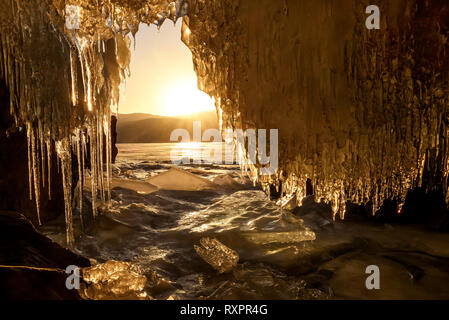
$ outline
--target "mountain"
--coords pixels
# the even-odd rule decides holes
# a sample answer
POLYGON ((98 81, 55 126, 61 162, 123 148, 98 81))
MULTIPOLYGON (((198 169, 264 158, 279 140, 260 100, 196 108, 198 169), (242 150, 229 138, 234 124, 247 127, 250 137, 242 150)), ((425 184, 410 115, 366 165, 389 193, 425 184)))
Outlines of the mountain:
POLYGON ((202 131, 209 129, 218 129, 218 123, 216 111, 207 111, 183 116, 170 117, 147 114, 140 113, 130 114, 119 114, 117 125, 117 143, 166 143, 170 142, 170 136, 173 130, 178 129, 185 129, 189 131, 191 138, 193 135, 193 121, 201 121, 201 125, 202 131))

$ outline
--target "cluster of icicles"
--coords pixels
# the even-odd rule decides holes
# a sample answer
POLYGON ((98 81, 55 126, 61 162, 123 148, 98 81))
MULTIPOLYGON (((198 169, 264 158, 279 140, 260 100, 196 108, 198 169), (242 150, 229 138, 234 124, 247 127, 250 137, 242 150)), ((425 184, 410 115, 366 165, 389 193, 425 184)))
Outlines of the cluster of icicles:
MULTIPOLYGON (((332 39, 332 26, 301 30, 302 21, 326 12, 335 5, 318 3, 310 13, 301 12, 297 4, 273 1, 273 5, 266 12, 254 10, 256 6, 231 6, 226 1, 210 1, 208 6, 192 6, 192 13, 183 29, 183 40, 191 50, 200 89, 214 96, 219 112, 220 128, 280 128, 279 153, 280 163, 278 172, 272 176, 260 176, 258 168, 248 162, 246 152, 241 157, 242 168, 249 171, 253 181, 260 181, 265 189, 272 190, 273 184, 283 197, 281 204, 294 200, 300 205, 307 192, 307 181, 311 182, 316 200, 331 204, 334 216, 345 217, 346 203, 363 204, 375 214, 387 199, 396 201, 399 213, 410 189, 421 187, 428 191, 441 187, 449 204, 448 182, 449 162, 447 84, 446 60, 447 43, 437 22, 427 29, 415 28, 405 20, 401 22, 399 43, 395 31, 391 31, 393 41, 389 44, 390 31, 367 35, 365 27, 353 29, 349 18, 345 36, 354 40, 348 42, 332 39), (415 50, 430 40, 434 43, 422 56, 415 50), (289 36, 279 36, 278 25, 283 26, 297 42, 291 41, 289 36), (287 14, 278 16, 271 13, 283 11, 287 14), (251 17, 251 22, 239 23, 247 17, 251 17), (304 13, 305 19, 294 19, 304 13)), ((348 12, 344 15, 360 17, 359 12, 348 12)), ((248 150, 243 144, 239 149, 248 150)))
MULTIPOLYGON (((65 209, 67 245, 73 245, 74 239, 72 212, 73 205, 72 200, 72 154, 76 155, 78 165, 77 167, 79 180, 76 191, 79 195, 79 206, 81 223, 83 223, 82 217, 83 213, 83 200, 82 193, 88 175, 91 184, 93 217, 97 216, 98 199, 103 203, 109 203, 111 198, 110 187, 112 172, 111 162, 112 154, 111 148, 110 115, 104 114, 103 124, 99 119, 97 125, 89 125, 86 130, 79 129, 71 136, 55 142, 58 170, 62 173, 65 209), (90 169, 86 169, 85 159, 89 151, 90 169)), ((35 200, 39 224, 41 224, 40 211, 40 202, 42 187, 47 187, 49 200, 51 199, 52 145, 52 140, 50 136, 44 133, 40 126, 36 130, 31 124, 27 123, 28 164, 29 174, 29 186, 30 198, 35 200)))
POLYGON ((92 193, 92 214, 95 219, 100 203, 109 205, 111 197, 110 187, 112 174, 111 109, 117 112, 119 100, 120 86, 129 74, 129 61, 130 55, 128 33, 138 31, 138 22, 148 19, 159 27, 167 19, 175 20, 187 14, 188 3, 183 0, 172 2, 161 1, 160 7, 149 5, 139 11, 146 13, 145 19, 135 15, 130 21, 137 25, 123 27, 126 16, 120 15, 126 10, 102 3, 91 16, 86 9, 92 8, 92 4, 84 1, 71 1, 70 5, 80 5, 87 19, 94 19, 96 11, 106 13, 106 21, 95 21, 98 25, 87 23, 78 30, 58 30, 57 25, 62 27, 65 18, 60 11, 52 9, 53 4, 40 0, 13 0, 0 3, 0 74, 9 88, 11 100, 11 114, 15 117, 16 127, 26 127, 27 137, 30 199, 35 201, 38 223, 42 224, 40 198, 45 191, 51 200, 52 156, 56 150, 58 171, 62 174, 64 196, 67 246, 74 246, 73 211, 77 207, 72 195, 73 187, 78 194, 80 218, 83 224, 83 189, 88 182, 92 193), (74 179, 74 164, 77 163, 78 179, 74 179), (148 15, 149 8, 159 10, 148 15), (72 185, 74 181, 78 181, 77 187, 72 185), (105 12, 106 7, 110 12, 105 12))
MULTIPOLYGON (((92 48, 84 45, 83 47, 77 46, 77 51, 70 50, 70 69, 72 109, 76 110, 80 105, 88 107, 88 113, 82 122, 77 122, 78 126, 68 130, 69 134, 56 136, 46 122, 38 120, 36 126, 34 121, 25 121, 27 136, 29 182, 30 201, 34 199, 36 206, 38 221, 41 225, 40 202, 42 190, 46 187, 50 200, 52 192, 51 186, 52 160, 52 152, 56 150, 58 171, 62 174, 66 228, 66 239, 68 247, 75 243, 73 226, 72 211, 75 206, 72 195, 73 185, 73 164, 77 162, 78 178, 78 183, 76 192, 79 196, 79 214, 83 224, 83 190, 87 181, 89 181, 92 195, 92 212, 94 219, 97 215, 99 203, 110 203, 111 196, 110 187, 112 172, 111 161, 112 157, 111 140, 111 109, 119 103, 114 96, 108 96, 110 102, 103 105, 99 102, 100 98, 99 89, 93 77, 94 71, 85 56, 92 55, 92 48), (78 92, 78 80, 82 83, 83 92, 78 92), (81 74, 77 70, 77 65, 81 65, 81 74), (78 101, 83 94, 84 98, 78 101), (71 158, 76 155, 76 160, 71 158)), ((104 42, 102 46, 104 53, 104 42)))

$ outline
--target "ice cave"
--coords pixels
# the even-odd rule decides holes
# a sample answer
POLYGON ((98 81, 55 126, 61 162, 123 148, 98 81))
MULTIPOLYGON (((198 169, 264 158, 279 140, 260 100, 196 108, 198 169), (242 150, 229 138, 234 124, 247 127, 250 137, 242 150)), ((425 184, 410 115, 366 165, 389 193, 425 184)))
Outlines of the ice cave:
MULTIPOLYGON (((0 13, 0 297, 11 299, 300 299, 449 299, 449 192, 449 3, 442 0, 334 0, 313 1, 305 0, 1 0, 0 13), (190 50, 198 88, 214 100, 220 131, 230 130, 278 129, 278 166, 273 175, 262 174, 263 166, 250 158, 261 150, 238 138, 230 141, 239 155, 239 168, 205 164, 175 166, 163 161, 126 162, 117 147, 117 126, 122 83, 133 74, 130 69, 134 41, 142 23, 157 29, 168 23, 181 24, 180 40, 190 50), (81 285, 68 289, 66 267, 75 266, 81 270, 81 285), (367 7, 374 4, 379 8, 379 28, 367 28, 367 7), (367 272, 373 264, 381 271, 380 288, 368 288, 367 272)), ((148 77, 159 78, 148 69, 148 77)))

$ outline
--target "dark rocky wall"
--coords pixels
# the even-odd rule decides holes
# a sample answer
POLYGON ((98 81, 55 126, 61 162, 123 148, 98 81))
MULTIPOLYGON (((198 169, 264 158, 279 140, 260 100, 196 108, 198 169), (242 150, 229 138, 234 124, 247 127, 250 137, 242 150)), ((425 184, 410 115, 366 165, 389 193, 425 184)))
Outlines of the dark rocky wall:
POLYGON ((118 149, 116 145, 117 143, 117 118, 116 116, 112 116, 111 119, 111 142, 112 146, 111 147, 112 153, 112 157, 111 162, 114 164, 118 153, 118 149))
MULTIPOLYGON (((0 81, 0 210, 11 210, 18 211, 24 214, 34 225, 38 225, 35 199, 30 200, 29 184, 28 179, 28 168, 27 143, 26 130, 23 128, 16 128, 14 121, 10 114, 10 105, 9 92, 3 81, 0 81)), ((42 189, 40 201, 42 223, 52 219, 59 215, 64 213, 64 203, 61 173, 57 169, 56 155, 53 144, 52 160, 51 185, 51 201, 48 195, 48 183, 42 189)))
POLYGON ((75 265, 81 268, 90 266, 89 260, 79 256, 67 249, 63 248, 37 232, 31 223, 22 214, 0 210, 0 299, 25 299, 40 300, 67 299, 74 300, 81 299, 76 290, 68 290, 65 286, 67 275, 64 270, 70 265, 75 265))

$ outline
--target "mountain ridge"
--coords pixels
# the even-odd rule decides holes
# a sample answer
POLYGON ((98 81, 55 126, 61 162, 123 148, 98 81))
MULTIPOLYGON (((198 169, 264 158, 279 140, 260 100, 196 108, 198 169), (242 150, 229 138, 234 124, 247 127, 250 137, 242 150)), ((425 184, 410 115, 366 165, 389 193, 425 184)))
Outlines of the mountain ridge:
POLYGON ((166 143, 171 142, 170 139, 171 132, 176 129, 185 129, 189 132, 191 137, 193 133, 193 121, 201 121, 201 125, 202 131, 209 129, 218 129, 218 123, 216 111, 204 111, 202 112, 179 116, 164 116, 142 113, 119 114, 117 122, 117 143, 166 143))

